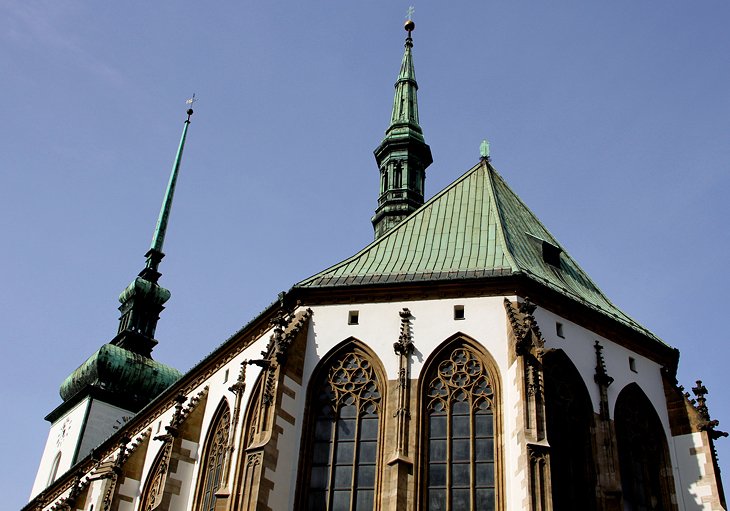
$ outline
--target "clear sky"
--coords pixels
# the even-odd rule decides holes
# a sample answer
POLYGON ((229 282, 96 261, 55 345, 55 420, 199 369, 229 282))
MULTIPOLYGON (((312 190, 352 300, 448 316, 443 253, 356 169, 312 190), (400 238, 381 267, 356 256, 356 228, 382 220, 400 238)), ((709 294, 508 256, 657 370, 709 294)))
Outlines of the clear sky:
MULTIPOLYGON (((43 417, 59 404, 58 388, 63 379, 117 331, 117 296, 142 267, 184 119, 185 99, 196 91, 198 97, 166 242, 161 283, 173 293, 157 329, 156 359, 186 371, 294 283, 356 252, 370 241, 379 178, 372 153, 387 126, 404 37, 402 24, 409 2, 397 0, 251 2, 0 0, 0 214, 2 286, 0 297, 2 399, 0 493, 9 510, 26 502, 49 428, 43 417)), ((430 197, 478 161, 480 140, 490 139, 494 166, 601 288, 620 307, 681 352, 679 380, 689 389, 699 377, 708 385, 710 413, 730 429, 727 311, 730 191, 730 4, 725 0, 646 0, 526 2, 421 0, 415 3, 414 51, 422 126, 435 158, 425 183, 430 197)), ((730 475, 730 439, 719 441, 720 461, 730 475)))

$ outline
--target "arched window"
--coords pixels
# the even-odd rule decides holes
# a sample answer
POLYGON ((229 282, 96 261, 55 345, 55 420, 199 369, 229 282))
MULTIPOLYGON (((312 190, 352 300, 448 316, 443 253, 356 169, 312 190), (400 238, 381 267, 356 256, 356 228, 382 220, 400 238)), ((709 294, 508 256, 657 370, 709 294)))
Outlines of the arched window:
POLYGON ((198 494, 196 501, 198 511, 213 511, 215 507, 215 493, 220 488, 226 453, 229 441, 229 435, 231 414, 228 404, 224 399, 219 406, 210 425, 203 452, 202 464, 198 481, 198 494))
POLYGON ((394 173, 394 188, 398 189, 403 187, 402 179, 402 175, 403 173, 402 169, 402 165, 399 161, 395 164, 394 173))
POLYGON ((61 458, 61 452, 59 451, 55 457, 52 463, 51 468, 47 482, 46 486, 50 486, 56 479, 61 458))
POLYGON ((151 511, 159 505, 162 499, 167 474, 167 470, 171 446, 169 442, 165 442, 161 448, 152 464, 142 491, 140 505, 138 509, 141 511, 151 511))
POLYGON ((637 384, 632 383, 623 389, 617 399, 615 410, 615 423, 624 506, 625 511, 676 510, 677 506, 674 502, 674 484, 666 439, 663 426, 651 402, 637 384))
POLYGON ((578 509, 588 511, 596 509, 596 483, 594 459, 591 434, 594 414, 591 399, 583 379, 574 365, 561 349, 545 355, 543 359, 547 436, 550 447, 550 466, 553 508, 558 510, 563 509, 578 509))
POLYGON ((380 435, 379 421, 382 394, 381 385, 370 356, 363 350, 350 344, 348 349, 325 361, 310 385, 309 401, 310 405, 308 444, 304 450, 304 484, 301 490, 304 509, 314 511, 375 510, 375 492, 378 480, 377 469, 379 455, 378 442, 380 435))
POLYGON ((423 461, 421 480, 423 508, 428 511, 462 511, 470 509, 489 511, 497 509, 495 466, 495 410, 497 403, 494 377, 488 369, 488 362, 481 353, 463 341, 457 341, 441 349, 425 371, 422 385, 423 427, 422 451, 423 461))

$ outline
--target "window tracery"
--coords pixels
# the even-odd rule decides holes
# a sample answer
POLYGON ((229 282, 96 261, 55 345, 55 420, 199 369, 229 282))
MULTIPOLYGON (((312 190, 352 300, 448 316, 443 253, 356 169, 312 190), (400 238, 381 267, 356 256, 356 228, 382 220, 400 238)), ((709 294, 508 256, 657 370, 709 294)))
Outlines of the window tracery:
POLYGON ((496 509, 495 478, 495 421, 494 417, 495 401, 494 382, 485 365, 483 358, 468 346, 461 345, 447 352, 448 356, 427 373, 427 383, 424 388, 425 421, 424 448, 426 452, 423 479, 425 507, 429 511, 445 511, 469 509, 488 511, 496 509))
POLYGON ((312 397, 313 411, 311 419, 313 440, 307 457, 309 464, 309 483, 306 493, 305 508, 309 510, 372 510, 375 506, 381 392, 376 374, 370 361, 360 351, 351 351, 334 360, 314 389, 312 397))
POLYGON ((198 492, 198 511, 213 511, 215 507, 215 493, 221 487, 224 463, 229 443, 230 425, 231 414, 228 405, 224 400, 221 404, 211 425, 205 447, 198 492))
POLYGON ((139 507, 140 511, 152 511, 160 504, 167 474, 168 461, 172 448, 172 442, 165 442, 161 448, 154 461, 151 468, 142 494, 141 503, 139 507))

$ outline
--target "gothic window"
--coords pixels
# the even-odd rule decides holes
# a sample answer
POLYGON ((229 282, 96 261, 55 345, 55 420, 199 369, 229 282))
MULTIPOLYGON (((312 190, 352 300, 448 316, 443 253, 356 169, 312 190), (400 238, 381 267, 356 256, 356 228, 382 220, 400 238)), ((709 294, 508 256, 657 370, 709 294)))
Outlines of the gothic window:
POLYGON ((215 507, 215 493, 221 487, 224 463, 229 440, 230 421, 231 417, 230 408, 225 400, 220 404, 209 429, 204 449, 198 485, 197 510, 202 511, 213 511, 215 507))
POLYGON ((663 426, 650 401, 636 384, 631 384, 622 390, 617 399, 615 411, 615 423, 624 506, 625 511, 676 510, 677 506, 673 503, 674 485, 666 439, 663 426))
POLYGON ((381 400, 381 391, 374 367, 369 358, 363 351, 356 348, 332 359, 320 372, 311 389, 310 443, 305 452, 306 474, 304 492, 304 509, 315 511, 362 511, 375 509, 376 501, 378 446, 381 400))
POLYGON ((167 474, 167 470, 172 444, 168 441, 163 444, 152 465, 142 492, 141 503, 138 509, 141 511, 151 511, 159 505, 162 499, 167 474))
POLYGON ((578 509, 588 511, 596 509, 596 500, 595 489, 596 485, 595 470, 591 433, 594 413, 591 400, 582 378, 573 364, 562 351, 556 351, 545 355, 543 360, 547 437, 550 447, 550 469, 553 505, 554 509, 578 509))
POLYGON ((401 163, 399 162, 398 161, 395 165, 394 172, 394 188, 399 189, 397 188, 402 188, 402 176, 403 172, 401 163))
POLYGON ((443 351, 441 356, 431 363, 424 384, 424 435, 423 439, 424 463, 422 474, 424 509, 431 511, 461 511, 469 509, 488 511, 498 509, 495 479, 495 387, 493 378, 488 371, 483 357, 463 342, 443 351))

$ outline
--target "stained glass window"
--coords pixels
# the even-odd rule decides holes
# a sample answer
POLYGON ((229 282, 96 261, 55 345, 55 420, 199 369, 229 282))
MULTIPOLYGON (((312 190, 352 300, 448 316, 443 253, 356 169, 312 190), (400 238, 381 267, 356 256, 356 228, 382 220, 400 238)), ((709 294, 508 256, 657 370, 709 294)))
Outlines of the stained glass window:
POLYGON ((215 507, 215 493, 221 487, 225 457, 229 441, 230 417, 230 409, 224 401, 219 407, 215 417, 212 421, 204 450, 203 465, 201 469, 201 480, 199 488, 198 511, 213 511, 215 507))
POLYGON ((428 511, 460 511, 468 509, 490 511, 495 509, 494 395, 493 384, 482 359, 470 348, 461 346, 448 352, 448 357, 429 372, 425 392, 425 429, 424 442, 426 464, 424 469, 425 507, 428 511))
POLYGON ((315 390, 313 402, 313 439, 309 459, 310 465, 310 480, 307 490, 306 509, 313 511, 361 511, 374 509, 377 466, 380 403, 381 395, 374 371, 369 361, 359 353, 351 352, 334 361, 315 390))

